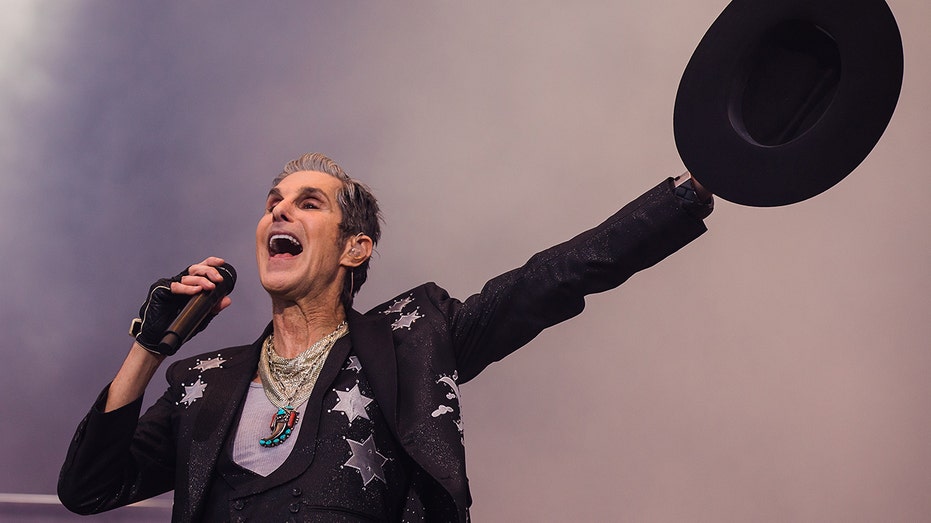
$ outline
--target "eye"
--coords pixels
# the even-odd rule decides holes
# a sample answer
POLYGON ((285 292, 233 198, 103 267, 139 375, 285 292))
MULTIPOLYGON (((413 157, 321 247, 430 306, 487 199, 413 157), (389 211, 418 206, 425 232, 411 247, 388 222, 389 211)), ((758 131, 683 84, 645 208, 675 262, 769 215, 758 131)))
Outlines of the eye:
POLYGON ((276 199, 272 200, 270 199, 266 204, 265 208, 265 212, 267 213, 271 213, 280 201, 276 199))
POLYGON ((319 208, 318 204, 317 204, 316 200, 310 199, 308 199, 301 202, 300 207, 302 209, 315 209, 319 208))

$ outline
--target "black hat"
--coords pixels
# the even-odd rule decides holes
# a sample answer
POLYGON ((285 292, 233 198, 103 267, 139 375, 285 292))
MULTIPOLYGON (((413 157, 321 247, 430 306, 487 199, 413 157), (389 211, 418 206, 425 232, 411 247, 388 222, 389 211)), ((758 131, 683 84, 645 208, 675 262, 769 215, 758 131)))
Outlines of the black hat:
POLYGON ((674 133, 679 153, 689 171, 708 189, 728 201, 751 206, 778 206, 799 202, 823 192, 844 178, 866 157, 882 135, 896 105, 902 82, 903 62, 901 38, 894 18, 884 0, 733 0, 705 34, 685 70, 679 86, 674 113, 674 133))

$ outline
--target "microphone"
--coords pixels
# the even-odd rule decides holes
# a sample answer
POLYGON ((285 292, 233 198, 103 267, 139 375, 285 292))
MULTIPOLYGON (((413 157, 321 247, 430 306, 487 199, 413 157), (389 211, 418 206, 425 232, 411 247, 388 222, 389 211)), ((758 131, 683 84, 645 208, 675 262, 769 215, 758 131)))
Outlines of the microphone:
POLYGON ((216 267, 223 279, 221 282, 217 282, 215 290, 205 291, 191 297, 188 302, 165 332, 158 348, 158 352, 165 354, 174 354, 178 348, 197 332, 200 325, 209 315, 212 309, 227 295, 232 292, 236 279, 236 271, 230 264, 224 263, 223 265, 216 267))

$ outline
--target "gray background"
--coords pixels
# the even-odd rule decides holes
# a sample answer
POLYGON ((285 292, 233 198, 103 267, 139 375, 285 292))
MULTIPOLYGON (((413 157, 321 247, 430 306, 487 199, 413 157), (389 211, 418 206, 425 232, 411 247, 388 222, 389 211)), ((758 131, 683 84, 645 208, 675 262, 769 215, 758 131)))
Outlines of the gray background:
MULTIPOLYGON (((151 281, 210 255, 224 256, 240 273, 233 306, 183 351, 188 354, 253 340, 270 316, 267 298, 256 279, 252 236, 270 181, 286 161, 310 149, 326 152, 379 194, 387 219, 386 232, 357 305, 363 310, 423 281, 434 280, 464 299, 488 278, 522 263, 533 253, 591 226, 665 177, 683 171, 672 137, 672 108, 680 76, 698 40, 727 3, 723 0, 592 2, 127 2, 6 1, 0 24, 0 219, 3 354, 0 492, 51 493, 72 431, 101 387, 112 377, 130 343, 125 331, 151 281)), ((584 314, 546 333, 463 388, 468 465, 476 521, 916 521, 931 516, 931 381, 927 331, 931 299, 928 162, 931 4, 923 0, 889 0, 903 33, 907 71, 898 110, 871 156, 832 191, 793 206, 756 210, 719 201, 707 235, 616 291, 592 297, 584 314)), ((147 394, 151 402, 164 386, 160 377, 147 394)))

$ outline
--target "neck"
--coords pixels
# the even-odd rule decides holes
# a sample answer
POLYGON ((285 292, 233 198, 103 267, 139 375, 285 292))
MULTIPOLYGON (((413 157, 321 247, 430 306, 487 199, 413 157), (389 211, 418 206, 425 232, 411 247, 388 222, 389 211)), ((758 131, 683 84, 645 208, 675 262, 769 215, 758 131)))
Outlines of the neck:
POLYGON ((302 304, 293 302, 279 302, 273 299, 273 330, 275 338, 274 349, 279 356, 292 359, 304 351, 317 341, 334 331, 341 322, 345 320, 346 315, 343 306, 337 301, 327 305, 302 304))

